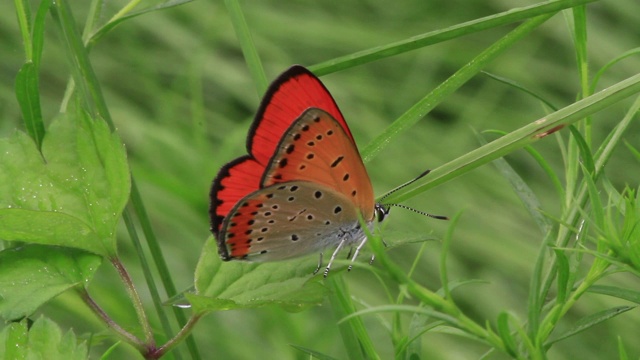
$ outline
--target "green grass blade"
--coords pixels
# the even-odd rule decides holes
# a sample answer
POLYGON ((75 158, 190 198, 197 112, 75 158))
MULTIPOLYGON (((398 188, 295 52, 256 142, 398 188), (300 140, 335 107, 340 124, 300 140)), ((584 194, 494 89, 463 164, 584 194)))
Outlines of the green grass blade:
MULTIPOLYGON (((89 37, 86 45, 90 48, 96 44, 100 39, 112 30, 118 25, 124 21, 144 14, 177 6, 193 1, 194 0, 169 0, 162 3, 130 13, 122 12, 116 15, 89 37)), ((85 28, 90 30, 91 26, 85 28)), ((90 25, 89 21, 87 24, 90 25)))
POLYGON ((602 75, 610 68, 617 63, 628 57, 635 55, 640 54, 640 47, 638 47, 625 52, 617 57, 610 61, 597 71, 593 78, 591 85, 591 93, 595 92, 595 89, 602 75))
POLYGON ((597 312, 597 313, 585 317, 577 321, 573 327, 556 338, 548 342, 545 346, 548 347, 557 342, 570 337, 588 329, 598 324, 635 308, 635 306, 620 306, 597 312))
POLYGON ((470 21, 441 30, 430 32, 404 40, 362 51, 323 62, 309 67, 312 72, 319 76, 400 54, 420 48, 449 40, 476 32, 504 25, 529 19, 540 15, 553 14, 561 10, 592 2, 598 0, 567 0, 565 1, 550 1, 526 7, 513 9, 497 14, 470 21))
POLYGON ((599 294, 606 295, 614 297, 628 301, 633 302, 640 305, 640 291, 623 288, 617 286, 603 285, 592 285, 588 290, 588 292, 599 294))
POLYGON ((225 4, 229 12, 230 18, 236 34, 246 62, 253 80, 258 96, 262 96, 266 90, 268 83, 263 67, 245 18, 239 3, 237 0, 225 0, 225 4))
POLYGON ((362 320, 360 317, 350 318, 348 322, 343 320, 356 312, 343 276, 331 276, 326 279, 327 284, 331 290, 329 298, 336 319, 340 320, 339 327, 342 339, 350 359, 377 359, 379 358, 362 320))
MULTIPOLYGON (((446 98, 477 74, 488 64, 518 41, 528 34, 551 17, 553 15, 543 15, 530 20, 518 27, 483 51, 408 110, 364 148, 361 153, 365 164, 377 155, 401 133, 409 129, 446 98)), ((399 194, 395 194, 389 197, 396 198, 399 194)), ((390 203, 397 201, 389 199, 390 203)), ((432 174, 428 178, 434 179, 432 174)))
MULTIPOLYGON (((527 211, 534 220, 539 228, 542 234, 546 234, 551 229, 551 225, 549 221, 540 211, 542 208, 541 203, 533 191, 516 171, 511 166, 505 159, 501 158, 493 161, 493 163, 501 174, 510 184, 516 194, 520 199, 527 211)), ((479 141, 483 146, 487 143, 482 137, 478 136, 479 141)))
MULTIPOLYGON (((391 203, 398 203, 424 192, 471 170, 541 139, 565 126, 603 109, 640 91, 640 74, 631 77, 589 97, 572 104, 539 120, 535 121, 492 142, 468 153, 433 170, 426 176, 388 196, 385 201, 391 203)), ((608 158, 612 149, 608 147, 607 151, 596 162, 595 169, 602 169, 604 157, 608 158)), ((629 121, 625 121, 621 130, 625 130, 629 121)))

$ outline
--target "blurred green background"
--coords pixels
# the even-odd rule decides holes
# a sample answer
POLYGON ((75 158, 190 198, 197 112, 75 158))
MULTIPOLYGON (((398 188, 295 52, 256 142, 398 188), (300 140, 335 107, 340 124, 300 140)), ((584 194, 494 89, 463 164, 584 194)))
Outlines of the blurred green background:
MULTIPOLYGON (((192 285, 194 269, 209 229, 207 209, 209 185, 221 165, 245 153, 245 136, 260 98, 250 77, 223 1, 197 1, 125 21, 92 48, 91 58, 119 133, 127 147, 132 171, 138 183, 178 288, 185 289, 192 285)), ((542 236, 510 186, 490 164, 408 201, 406 205, 431 213, 451 216, 463 210, 450 250, 450 279, 482 279, 489 283, 462 287, 454 293, 456 301, 478 322, 491 321, 504 309, 524 320, 529 281, 542 236)), ((270 80, 293 63, 308 65, 535 2, 510 0, 464 1, 330 1, 242 1, 243 11, 270 80)), ((377 195, 382 194, 429 168, 434 168, 479 146, 474 133, 492 129, 511 131, 544 116, 546 111, 536 99, 481 74, 470 81, 367 165, 377 195)), ((515 24, 482 32, 322 77, 337 101, 360 147, 365 145, 407 109, 474 56, 512 29, 515 24)), ((193 333, 204 358, 265 359, 307 359, 289 344, 310 348, 341 358, 345 357, 336 321, 327 305, 292 314, 276 307, 215 313, 200 322, 193 333)), ((572 103, 580 90, 570 27, 560 13, 491 64, 486 71, 521 82, 559 107, 572 103)), ((600 1, 588 6, 589 43, 588 56, 593 73, 612 58, 640 45, 640 4, 637 0, 600 1)), ((554 346, 548 355, 553 359, 615 358, 619 335, 632 358, 640 355, 640 315, 634 310, 554 346)), ((14 78, 25 58, 12 2, 0 3, 0 137, 23 127, 13 88, 14 78)), ((69 75, 68 64, 56 28, 49 22, 44 48, 40 85, 44 119, 49 123, 58 112, 69 75)), ((89 291, 102 307, 126 328, 135 329, 137 325, 126 294, 112 268, 103 265, 89 291)), ((64 294, 41 311, 79 334, 102 331, 103 327, 78 298, 64 294)), ((473 341, 452 335, 431 332, 422 337, 424 358, 437 359, 479 358, 487 349, 473 341)), ((557 216, 560 204, 550 181, 524 150, 511 154, 507 159, 540 198, 545 212, 557 216)), ((391 238, 425 235, 441 238, 449 224, 395 208, 385 227, 391 238)), ((383 288, 371 273, 358 268, 345 276, 355 298, 370 306, 390 303, 383 288)), ((616 187, 638 186, 638 164, 626 148, 619 147, 606 171, 616 187)), ((599 310, 620 304, 622 300, 586 294, 563 321, 559 330, 570 328, 573 321, 599 310)), ((433 289, 440 288, 438 272, 439 242, 433 241, 419 264, 415 279, 433 289)), ((597 145, 625 113, 629 100, 594 116, 594 141, 597 145)), ((384 317, 368 316, 364 320, 383 359, 394 357, 384 317)), ((640 67, 638 56, 622 61, 603 76, 599 89, 637 73, 640 67)), ((144 298, 148 298, 134 253, 123 229, 119 249, 144 298)), ((556 140, 551 136, 534 145, 558 171, 563 168, 556 140)), ((409 267, 420 244, 392 249, 393 259, 409 267)), ((84 24, 89 2, 76 1, 73 8, 77 23, 84 24)), ((119 11, 125 1, 106 2, 103 22, 119 11)), ((640 125, 635 121, 626 140, 640 148, 640 125)), ((638 285, 637 280, 627 275, 606 279, 613 282, 638 285)), ((123 345, 113 356, 133 356, 123 345)), ((500 353, 489 358, 507 358, 500 353)))

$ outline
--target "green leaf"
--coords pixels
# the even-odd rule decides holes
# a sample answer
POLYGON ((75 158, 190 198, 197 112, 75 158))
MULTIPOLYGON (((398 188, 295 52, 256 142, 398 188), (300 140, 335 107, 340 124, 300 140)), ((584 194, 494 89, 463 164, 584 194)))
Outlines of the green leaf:
POLYGON ((102 257, 76 249, 38 245, 28 245, 0 251, 0 317, 7 319, 15 319, 30 315, 39 307, 51 299, 70 288, 87 284, 101 263, 102 257))
POLYGON ((42 146, 42 155, 32 140, 23 132, 16 132, 12 137, 0 140, 0 238, 7 240, 73 247, 108 256, 116 254, 115 227, 127 201, 130 187, 130 179, 125 150, 117 135, 111 133, 104 121, 89 119, 83 112, 75 116, 68 114, 61 116, 52 123, 42 146))
POLYGON ((96 43, 99 39, 105 35, 119 24, 124 21, 147 13, 180 5, 193 1, 194 0, 168 0, 164 2, 147 8, 146 8, 133 12, 129 14, 110 21, 104 25, 93 34, 89 42, 89 47, 96 43))
POLYGON ((195 277, 196 297, 192 293, 185 296, 191 301, 195 312, 202 312, 242 308, 250 308, 273 304, 282 306, 289 310, 301 310, 307 307, 321 303, 327 290, 321 281, 322 275, 315 276, 311 275, 318 263, 308 257, 286 261, 266 263, 252 263, 237 261, 223 263, 219 258, 215 239, 211 236, 206 243, 201 257, 197 266, 195 277))
POLYGON ((614 317, 635 308, 635 306, 620 306, 598 312, 594 314, 585 317, 577 321, 573 327, 564 333, 560 335, 556 338, 550 341, 546 345, 547 347, 557 342, 570 337, 588 329, 598 324, 614 317))
POLYGON ((59 360, 86 360, 88 355, 86 343, 78 343, 75 335, 70 331, 63 335, 58 325, 48 319, 42 317, 35 321, 31 328, 27 331, 26 321, 15 323, 0 332, 0 358, 5 359, 36 359, 59 360))
MULTIPOLYGON (((551 225, 548 219, 542 214, 540 210, 542 206, 540 201, 533 191, 522 178, 504 158, 500 158, 493 161, 493 165, 497 168, 500 173, 510 184, 513 190, 520 199, 527 211, 536 223, 542 234, 546 234, 550 230, 551 225)), ((486 140, 482 137, 478 135, 477 137, 481 145, 487 145, 486 140)))
POLYGON ((506 312, 501 312, 498 316, 497 323, 497 327, 498 333, 503 341, 507 351, 511 356, 516 357, 517 351, 517 345, 512 335, 509 323, 510 314, 506 312))
POLYGON ((586 291, 593 293, 607 295, 619 298, 625 300, 640 304, 640 291, 632 290, 618 287, 614 286, 598 285, 593 285, 586 291))
POLYGON ((558 292, 557 299, 557 303, 564 303, 566 300, 568 290, 568 285, 571 272, 569 261, 563 249, 554 248, 553 250, 556 256, 557 262, 557 288, 558 292))
POLYGON ((21 68, 16 76, 15 87, 16 96, 22 112, 23 119, 27 132, 37 144, 38 150, 41 147, 45 132, 42 118, 40 102, 38 70, 36 66, 33 62, 27 62, 21 68))
POLYGON ((26 349, 28 338, 28 319, 23 319, 23 321, 11 323, 0 332, 0 358, 5 359, 26 359, 26 349))
POLYGON ((326 354, 310 349, 300 346, 294 345, 292 344, 291 346, 300 351, 310 356, 310 359, 327 360, 335 360, 337 359, 326 354))

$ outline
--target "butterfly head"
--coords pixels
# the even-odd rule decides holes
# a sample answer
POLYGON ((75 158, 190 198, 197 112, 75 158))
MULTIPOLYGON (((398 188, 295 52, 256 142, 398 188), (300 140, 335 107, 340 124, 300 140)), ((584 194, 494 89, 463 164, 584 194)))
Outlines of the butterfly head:
POLYGON ((387 215, 388 215, 390 210, 390 206, 388 205, 383 204, 379 203, 376 203, 375 206, 374 213, 375 211, 375 216, 378 222, 381 222, 386 219, 387 215))

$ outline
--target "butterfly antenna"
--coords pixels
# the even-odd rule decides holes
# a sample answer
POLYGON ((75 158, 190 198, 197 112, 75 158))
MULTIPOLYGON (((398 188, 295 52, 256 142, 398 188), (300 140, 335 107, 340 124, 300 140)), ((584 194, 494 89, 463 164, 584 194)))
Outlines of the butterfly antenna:
POLYGON ((449 220, 448 216, 435 215, 424 212, 401 204, 385 204, 385 206, 392 206, 401 208, 412 211, 418 214, 436 219, 443 220, 449 220))
MULTIPOLYGON (((394 189, 393 189, 384 195, 380 198, 380 202, 392 194, 401 189, 413 183, 428 174, 432 170, 426 170, 415 178, 401 185, 394 189)), ((396 206, 395 204, 390 204, 388 205, 392 205, 396 206)))

